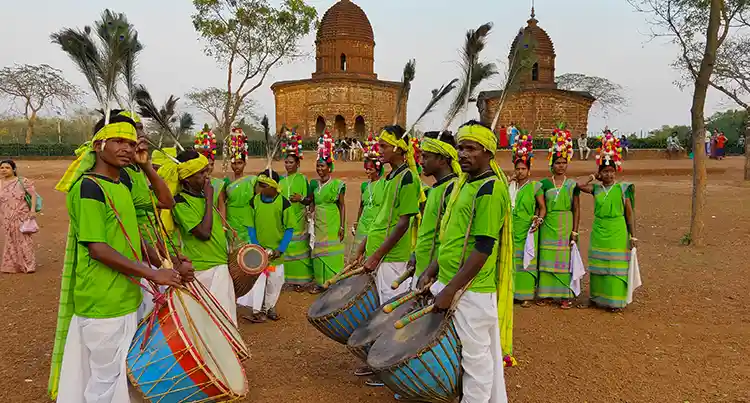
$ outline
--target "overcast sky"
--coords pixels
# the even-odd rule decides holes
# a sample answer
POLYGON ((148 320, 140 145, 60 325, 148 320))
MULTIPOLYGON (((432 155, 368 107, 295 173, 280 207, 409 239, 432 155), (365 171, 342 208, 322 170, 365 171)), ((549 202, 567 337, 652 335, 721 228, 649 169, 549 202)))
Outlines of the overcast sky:
MULTIPOLYGON (((634 12, 626 0, 536 0, 536 18, 553 40, 557 52, 556 74, 580 73, 605 77, 625 87, 631 104, 626 113, 606 117, 591 114, 588 131, 599 131, 605 124, 624 132, 641 132, 668 124, 688 124, 692 90, 681 91, 672 84, 679 76, 670 66, 678 51, 673 45, 651 40, 645 35, 649 29, 645 16, 634 12)), ((71 81, 86 88, 84 79, 62 51, 49 41, 49 34, 63 27, 81 27, 96 20, 105 7, 125 13, 138 31, 145 48, 140 57, 138 73, 141 82, 149 88, 156 102, 161 104, 171 93, 180 96, 194 88, 222 86, 226 79, 224 71, 214 60, 203 53, 204 46, 194 31, 190 17, 194 10, 190 0, 130 0, 116 3, 97 0, 34 0, 20 1, 2 0, 3 23, 0 28, 0 67, 18 63, 46 63, 63 70, 71 81)), ((409 119, 416 118, 430 98, 430 90, 458 75, 457 58, 466 31, 490 20, 495 24, 483 57, 498 62, 502 71, 505 67, 510 43, 520 27, 525 26, 530 13, 530 0, 355 0, 368 15, 375 32, 375 71, 381 79, 398 81, 405 62, 410 58, 417 59, 417 71, 409 102, 409 119)), ((263 85, 253 94, 261 109, 273 121, 275 105, 270 86, 275 81, 309 78, 315 67, 314 58, 309 58, 273 70, 263 85)), ((735 106, 711 91, 705 114, 735 106)), ((442 123, 444 106, 423 121, 422 128, 442 123)), ((337 0, 306 0, 318 9, 319 17, 337 0)), ((314 32, 300 44, 309 51, 314 51, 314 32)), ((502 79, 484 85, 482 89, 498 89, 502 79)), ((196 115, 199 125, 208 120, 206 116, 196 115)), ((472 107, 470 114, 476 116, 476 108, 472 107)))

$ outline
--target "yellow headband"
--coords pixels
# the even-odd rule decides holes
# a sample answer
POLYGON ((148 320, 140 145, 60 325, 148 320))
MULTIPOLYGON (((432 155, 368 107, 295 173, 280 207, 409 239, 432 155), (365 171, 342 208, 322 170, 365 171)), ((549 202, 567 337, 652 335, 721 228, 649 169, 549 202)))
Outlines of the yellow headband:
MULTIPOLYGON (((208 159, 200 153, 198 157, 182 163, 177 163, 170 159, 165 160, 157 172, 159 176, 163 178, 173 196, 179 192, 179 181, 186 179, 204 169, 208 164, 208 159)), ((172 233, 175 228, 171 210, 167 209, 161 211, 161 218, 168 233, 172 233)), ((212 203, 213 201, 207 200, 206 203, 212 203)))
POLYGON ((461 168, 458 162, 458 155, 456 149, 451 145, 445 142, 435 139, 429 138, 425 138, 422 142, 421 146, 423 151, 441 155, 449 159, 451 166, 453 172, 457 175, 461 174, 461 168))
POLYGON ((281 192, 281 188, 278 182, 276 181, 272 178, 264 174, 263 175, 259 175, 257 178, 257 182, 259 182, 267 185, 275 189, 279 192, 281 192))
POLYGON ((94 154, 93 143, 97 141, 105 141, 109 139, 118 138, 133 141, 137 141, 137 135, 135 127, 130 122, 117 122, 102 127, 94 136, 91 141, 86 142, 80 147, 75 152, 78 158, 71 164, 55 187, 56 190, 67 193, 76 181, 86 172, 93 168, 97 159, 94 154))

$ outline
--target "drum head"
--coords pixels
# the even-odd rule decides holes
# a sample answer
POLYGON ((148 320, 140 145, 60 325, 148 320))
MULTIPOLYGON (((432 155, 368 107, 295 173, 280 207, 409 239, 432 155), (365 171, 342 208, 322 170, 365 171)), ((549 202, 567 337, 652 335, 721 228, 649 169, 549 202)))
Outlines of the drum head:
POLYGON ((268 260, 268 256, 263 248, 258 245, 245 245, 239 250, 238 256, 239 262, 244 271, 250 274, 257 274, 263 271, 267 266, 269 262, 268 260))
POLYGON ((313 318, 326 316, 343 308, 357 296, 361 294, 371 284, 371 275, 363 274, 350 277, 334 284, 315 301, 310 307, 308 312, 308 316, 313 318))
POLYGON ((440 333, 441 327, 446 318, 444 314, 440 314, 430 313, 411 323, 401 329, 396 329, 392 326, 383 332, 369 351, 367 362, 369 366, 376 370, 382 370, 414 356, 437 338, 440 333))
POLYGON ((173 289, 172 302, 176 313, 185 331, 185 335, 195 347, 200 357, 205 363, 207 368, 214 377, 236 394, 245 395, 248 391, 247 381, 240 361, 236 356, 230 343, 213 320, 207 310, 190 294, 181 290, 173 289))
POLYGON ((395 301, 407 294, 407 292, 392 299, 378 309, 370 319, 355 330, 350 337, 347 344, 352 347, 361 347, 366 346, 374 342, 383 333, 394 326, 395 322, 402 317, 418 307, 417 301, 413 299, 405 303, 390 313, 383 312, 383 306, 395 301))

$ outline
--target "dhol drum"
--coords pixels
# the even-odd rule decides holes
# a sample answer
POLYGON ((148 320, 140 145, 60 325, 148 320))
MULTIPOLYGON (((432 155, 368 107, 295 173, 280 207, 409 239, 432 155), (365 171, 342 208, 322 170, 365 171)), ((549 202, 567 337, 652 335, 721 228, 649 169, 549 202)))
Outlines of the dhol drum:
POLYGON ((151 315, 157 315, 148 335, 149 320, 141 322, 127 356, 128 377, 134 386, 142 393, 145 400, 154 403, 216 402, 237 400, 248 393, 247 380, 242 365, 234 352, 231 344, 202 303, 187 291, 170 288, 165 294, 167 303, 151 315))
POLYGON ((245 295, 250 292, 259 277, 269 264, 269 252, 259 245, 246 244, 237 248, 233 248, 229 255, 228 265, 235 291, 235 296, 238 298, 245 295))
POLYGON ((363 323, 368 320, 379 306, 379 299, 374 278, 368 274, 359 274, 340 281, 329 287, 310 307, 308 311, 308 321, 326 336, 345 345, 351 334, 363 323))
POLYGON ((384 332, 371 347, 367 359, 367 364, 384 383, 395 393, 399 394, 401 399, 411 401, 437 403, 452 403, 460 396, 462 371, 461 362, 461 345, 452 320, 441 314, 428 314, 400 329, 392 328, 384 332))
POLYGON ((364 361, 367 361, 367 356, 370 349, 373 344, 381 334, 393 328, 396 321, 422 305, 420 301, 416 299, 410 300, 389 313, 383 312, 383 307, 410 293, 408 292, 393 298, 379 307, 370 319, 361 325, 352 333, 347 342, 347 348, 356 356, 364 361))
POLYGON ((215 297, 203 284, 196 280, 187 286, 191 293, 203 303, 229 341, 232 343, 233 348, 239 359, 244 362, 250 357, 249 351, 239 331, 237 326, 232 320, 227 312, 215 297))

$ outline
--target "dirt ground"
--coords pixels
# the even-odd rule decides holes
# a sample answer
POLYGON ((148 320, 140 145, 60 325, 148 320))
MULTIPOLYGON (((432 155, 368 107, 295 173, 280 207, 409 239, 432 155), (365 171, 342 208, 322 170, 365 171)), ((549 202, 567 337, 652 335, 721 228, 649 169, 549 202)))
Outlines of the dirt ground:
MULTIPOLYGON (((747 273, 750 247, 750 187, 741 183, 742 158, 733 158, 723 161, 710 161, 709 199, 705 221, 708 240, 706 248, 692 249, 679 245, 688 228, 691 188, 690 161, 634 161, 625 163, 625 180, 636 183, 639 251, 644 287, 637 292, 636 300, 623 315, 594 310, 562 310, 549 307, 515 308, 515 353, 521 365, 506 371, 507 386, 511 402, 539 403, 550 402, 750 402, 750 318, 742 301, 747 301, 750 279, 747 273)), ((19 172, 34 180, 45 201, 44 214, 40 217, 41 233, 35 237, 38 267, 36 275, 0 275, 0 402, 44 402, 55 324, 67 221, 63 195, 51 188, 67 166, 67 161, 19 161, 19 172)), ((326 339, 306 322, 306 312, 314 297, 305 294, 283 293, 278 306, 282 321, 257 325, 241 324, 241 330, 254 357, 245 364, 251 392, 245 401, 257 403, 364 402, 391 402, 393 397, 385 388, 371 389, 351 374, 359 363, 344 347, 326 339)), ((356 217, 359 184, 364 179, 360 163, 339 163, 335 175, 345 179, 350 189, 347 199, 349 223, 356 217)), ((583 195, 582 252, 587 249, 593 210, 591 197, 583 195)), ((585 175, 593 169, 594 162, 573 162, 570 175, 585 175)), ((313 162, 305 159, 303 172, 314 176, 313 162)), ((262 161, 253 161, 247 171, 257 172, 263 165, 262 161)), ((541 177, 546 171, 540 166, 534 174, 541 177)))

